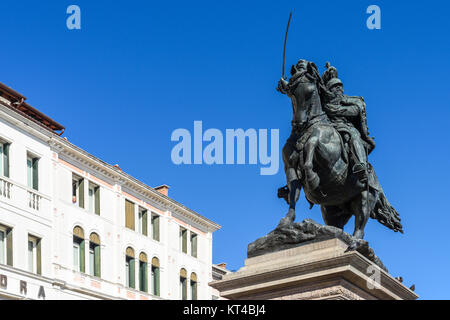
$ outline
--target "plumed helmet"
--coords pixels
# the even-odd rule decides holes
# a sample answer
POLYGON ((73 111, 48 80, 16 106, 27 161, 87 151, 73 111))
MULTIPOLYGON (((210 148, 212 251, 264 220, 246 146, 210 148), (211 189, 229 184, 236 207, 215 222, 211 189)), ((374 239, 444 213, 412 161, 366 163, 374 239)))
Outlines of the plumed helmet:
POLYGON ((329 62, 327 62, 325 66, 326 68, 325 72, 323 73, 322 78, 323 81, 326 85, 331 79, 335 78, 338 78, 338 73, 336 68, 332 66, 331 67, 329 62))

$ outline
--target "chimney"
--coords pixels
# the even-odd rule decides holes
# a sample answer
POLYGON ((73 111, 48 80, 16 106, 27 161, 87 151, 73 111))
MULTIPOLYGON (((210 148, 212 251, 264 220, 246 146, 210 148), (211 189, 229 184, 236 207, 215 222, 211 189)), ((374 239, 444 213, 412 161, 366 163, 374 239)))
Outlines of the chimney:
POLYGON ((157 191, 166 196, 168 196, 168 191, 170 187, 164 184, 165 185, 158 186, 154 188, 157 191))
POLYGON ((227 263, 223 262, 216 265, 221 268, 226 269, 226 264, 227 263))

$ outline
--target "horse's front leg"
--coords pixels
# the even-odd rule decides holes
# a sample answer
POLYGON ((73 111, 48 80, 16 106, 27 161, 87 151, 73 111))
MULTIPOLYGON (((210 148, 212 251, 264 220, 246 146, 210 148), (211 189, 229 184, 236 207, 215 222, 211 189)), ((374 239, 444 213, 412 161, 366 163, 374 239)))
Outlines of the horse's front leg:
POLYGON ((291 167, 286 169, 287 184, 289 191, 288 198, 289 206, 289 210, 286 216, 282 218, 278 226, 279 227, 283 227, 288 225, 294 222, 295 218, 295 211, 296 203, 299 198, 301 190, 301 185, 296 172, 294 168, 291 167))

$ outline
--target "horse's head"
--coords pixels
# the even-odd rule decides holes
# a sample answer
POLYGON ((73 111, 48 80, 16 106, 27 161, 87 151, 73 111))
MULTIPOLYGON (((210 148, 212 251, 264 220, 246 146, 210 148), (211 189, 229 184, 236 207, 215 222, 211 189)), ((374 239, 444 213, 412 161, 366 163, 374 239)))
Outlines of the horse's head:
POLYGON ((307 69, 308 61, 307 61, 303 59, 299 59, 296 65, 292 65, 290 73, 291 73, 291 76, 293 76, 297 74, 298 73, 303 73, 307 71, 307 69))

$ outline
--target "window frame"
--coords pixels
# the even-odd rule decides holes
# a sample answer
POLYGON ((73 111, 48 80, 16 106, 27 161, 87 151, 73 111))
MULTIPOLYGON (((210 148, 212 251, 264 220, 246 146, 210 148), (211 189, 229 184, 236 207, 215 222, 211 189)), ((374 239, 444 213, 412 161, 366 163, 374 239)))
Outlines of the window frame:
POLYGON ((161 242, 161 217, 159 214, 152 212, 151 213, 151 224, 150 222, 151 228, 151 239, 158 242, 161 242), (155 235, 155 220, 157 220, 157 238, 155 235))
POLYGON ((147 209, 140 206, 138 206, 138 233, 142 234, 140 235, 148 236, 148 211, 147 209))
POLYGON ((80 262, 80 255, 81 247, 80 243, 73 241, 72 246, 72 254, 73 254, 72 258, 73 262, 73 267, 74 271, 80 272, 81 263, 80 262), (76 256, 76 261, 75 259, 76 256), (76 255, 75 253, 76 251, 76 255), (75 263, 76 262, 78 263, 75 263))
POLYGON ((190 255, 195 258, 198 258, 198 242, 199 238, 197 233, 190 231, 189 241, 190 243, 190 255), (193 247, 194 245, 193 238, 195 238, 195 256, 194 253, 193 247))
POLYGON ((39 191, 39 176, 40 170, 39 171, 40 164, 39 166, 40 160, 41 158, 27 151, 26 165, 27 173, 27 187, 32 190, 39 191), (28 166, 30 162, 31 166, 28 166))
POLYGON ((4 233, 3 234, 3 243, 1 243, 1 245, 3 248, 3 254, 4 255, 0 256, 0 265, 7 265, 7 228, 1 225, 0 226, 0 232, 4 233), (3 262, 1 261, 2 259, 3 261, 3 262))
POLYGON ((127 198, 124 198, 124 203, 125 203, 124 207, 125 219, 125 228, 134 231, 136 231, 136 210, 137 204, 127 198), (133 215, 128 218, 127 213, 128 213, 127 208, 127 207, 127 203, 129 203, 128 208, 129 206, 130 210, 129 214, 133 215), (131 225, 128 225, 127 222, 131 223, 131 225), (132 207, 132 211, 131 209, 132 207))
POLYGON ((72 247, 74 251, 75 244, 77 244, 78 250, 78 264, 77 269, 73 260, 73 264, 74 270, 81 273, 86 273, 86 259, 85 255, 86 247, 86 240, 79 237, 73 234, 72 247))
POLYGON ((100 215, 100 186, 90 181, 88 181, 88 211, 95 214, 100 215), (90 193, 92 189, 92 196, 90 193))
POLYGON ((78 207, 84 209, 85 207, 85 178, 77 174, 72 172, 72 203, 78 207), (75 190, 75 196, 74 193, 74 183, 76 183, 75 190), (74 202, 73 199, 74 195, 76 198, 74 202))
POLYGON ((181 226, 180 227, 179 231, 180 245, 180 251, 183 253, 188 254, 188 236, 187 238, 188 233, 188 229, 181 226))
POLYGON ((101 254, 102 251, 101 246, 101 241, 100 237, 96 232, 92 232, 89 237, 89 275, 93 277, 101 278, 101 272, 102 266, 101 268, 102 263, 101 254))
POLYGON ((5 176, 4 173, 5 169, 4 168, 4 144, 1 140, 0 143, 0 176, 4 177, 5 176))
POLYGON ((191 300, 198 300, 198 281, 190 279, 190 288, 191 300))
POLYGON ((38 239, 35 237, 29 235, 27 243, 28 243, 27 249, 28 255, 28 263, 27 268, 29 272, 33 273, 37 273, 37 245, 38 239), (30 243, 32 244, 31 257, 32 260, 31 263, 30 263, 30 243), (31 271, 30 269, 30 265, 31 264, 31 271))
POLYGON ((179 275, 180 281, 179 279, 180 287, 180 300, 188 300, 187 280, 187 277, 182 277, 184 276, 179 275))

